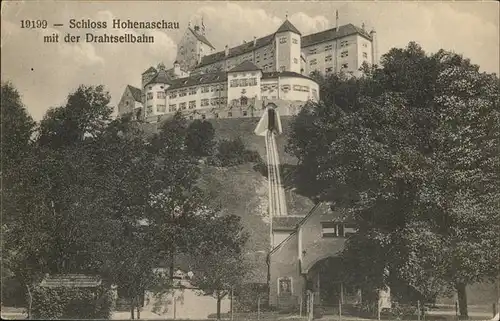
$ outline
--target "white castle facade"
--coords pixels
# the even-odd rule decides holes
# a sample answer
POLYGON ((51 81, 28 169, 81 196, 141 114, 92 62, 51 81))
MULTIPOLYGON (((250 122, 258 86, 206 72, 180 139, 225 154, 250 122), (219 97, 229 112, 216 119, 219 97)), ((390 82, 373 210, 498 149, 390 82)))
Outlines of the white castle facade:
POLYGON ((147 69, 142 75, 141 89, 128 84, 118 106, 118 115, 130 114, 134 117, 149 122, 155 122, 180 110, 190 119, 260 117, 262 106, 268 102, 273 102, 279 109, 280 115, 295 115, 306 102, 319 100, 319 85, 310 76, 314 71, 324 74, 343 71, 357 77, 360 73, 359 69, 363 63, 373 64, 377 63, 376 36, 375 31, 368 32, 361 28, 349 24, 304 36, 300 32, 290 21, 286 20, 274 33, 242 44, 230 49, 227 45, 223 51, 216 52, 215 48, 206 38, 204 25, 189 27, 178 45, 177 57, 173 67, 167 70, 163 64, 147 69))

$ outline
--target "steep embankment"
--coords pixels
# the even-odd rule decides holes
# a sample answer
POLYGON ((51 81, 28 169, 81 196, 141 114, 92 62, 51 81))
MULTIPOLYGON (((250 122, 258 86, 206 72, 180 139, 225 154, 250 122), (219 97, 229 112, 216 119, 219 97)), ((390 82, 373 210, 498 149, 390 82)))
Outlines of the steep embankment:
MULTIPOLYGON (((254 264, 254 276, 249 282, 265 282, 267 276, 266 255, 269 248, 269 229, 267 213, 268 203, 268 185, 267 178, 254 168, 255 164, 248 163, 239 166, 220 168, 204 165, 199 184, 206 190, 213 205, 220 207, 224 213, 237 215, 242 217, 242 224, 250 236, 246 251, 248 257, 254 264)), ((259 118, 245 118, 243 119, 209 119, 215 130, 216 140, 241 138, 248 149, 258 151, 263 160, 267 158, 264 137, 254 135, 254 130, 258 122, 259 118)), ((313 206, 313 202, 307 198, 296 194, 291 188, 285 192, 289 215, 305 215, 313 206)), ((282 117, 282 124, 284 133, 276 138, 281 163, 293 165, 297 163, 295 158, 285 153, 285 146, 287 142, 291 117, 282 117)), ((148 124, 146 130, 150 132, 156 130, 156 125, 148 124)))

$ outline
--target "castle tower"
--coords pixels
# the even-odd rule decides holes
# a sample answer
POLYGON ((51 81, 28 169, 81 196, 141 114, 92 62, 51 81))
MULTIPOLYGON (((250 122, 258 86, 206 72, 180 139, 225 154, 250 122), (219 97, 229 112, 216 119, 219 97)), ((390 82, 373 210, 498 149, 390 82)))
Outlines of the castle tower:
POLYGON ((300 73, 301 67, 301 33, 287 18, 284 23, 279 27, 275 34, 275 65, 277 71, 291 71, 300 73))
POLYGON ((202 20, 201 27, 198 25, 193 26, 189 25, 180 41, 178 45, 176 60, 179 64, 181 69, 187 71, 192 71, 197 64, 201 61, 201 58, 214 52, 215 48, 208 40, 205 35, 206 34, 204 22, 202 20))

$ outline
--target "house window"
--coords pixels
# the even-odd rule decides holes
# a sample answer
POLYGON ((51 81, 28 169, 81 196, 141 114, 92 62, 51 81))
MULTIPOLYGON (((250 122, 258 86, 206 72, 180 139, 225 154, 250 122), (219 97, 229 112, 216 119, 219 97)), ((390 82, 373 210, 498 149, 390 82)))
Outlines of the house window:
POLYGON ((208 106, 209 104, 209 99, 202 99, 201 102, 201 106, 204 107, 208 106))
POLYGON ((322 224, 321 222, 322 228, 322 236, 323 238, 334 237, 338 237, 337 224, 338 223, 332 222, 323 222, 322 224))
POLYGON ((326 238, 333 237, 338 237, 342 238, 345 237, 349 237, 357 232, 357 231, 356 227, 352 224, 343 223, 329 222, 323 222, 322 225, 322 237, 326 238))
POLYGON ((286 67, 284 66, 280 66, 280 71, 283 72, 284 72, 286 67))
POLYGON ((287 42, 287 38, 285 37, 280 37, 280 44, 285 44, 287 42))
POLYGON ((257 79, 255 78, 250 78, 248 81, 248 85, 251 86, 256 86, 257 84, 257 79))
POLYGON ((176 108, 176 104, 173 104, 169 105, 169 112, 175 112, 176 108))
POLYGON ((152 109, 152 105, 148 105, 146 111, 146 113, 147 115, 152 114, 153 110, 152 109))
POLYGON ((296 38, 292 38, 292 43, 294 44, 298 44, 298 40, 296 38))
POLYGON ((214 113, 214 117, 217 118, 219 118, 219 114, 218 113, 214 113))
POLYGON ((298 64, 298 59, 296 58, 294 58, 293 61, 295 64, 298 64))
POLYGON ((317 59, 313 59, 310 61, 310 65, 316 65, 317 63, 317 59))
POLYGON ((368 56, 366 52, 363 52, 362 57, 366 59, 368 58, 368 56))
POLYGON ((285 296, 292 295, 293 291, 292 286, 292 278, 288 277, 280 277, 282 278, 278 278, 278 295, 281 296, 285 296))
POLYGON ((325 46, 325 51, 329 51, 333 49, 333 45, 330 44, 330 45, 325 46))
POLYGON ((332 61, 332 55, 329 55, 325 57, 325 62, 332 61))
POLYGON ((342 51, 341 53, 341 57, 344 58, 344 57, 348 57, 348 51, 346 50, 347 51, 342 51))
POLYGON ((165 92, 157 92, 157 98, 160 99, 165 99, 165 92))
POLYGON ((349 44, 347 40, 343 40, 345 41, 341 41, 340 46, 343 47, 347 47, 349 44))
POLYGON ((209 87, 208 86, 204 86, 203 88, 202 86, 201 92, 204 93, 208 93, 209 91, 209 87))
POLYGON ((325 69, 326 74, 327 73, 329 73, 333 72, 333 67, 329 67, 325 69))
POLYGON ((246 106, 248 103, 248 98, 244 96, 243 95, 240 99, 241 106, 246 106))
POLYGON ((186 108, 186 102, 181 103, 179 105, 179 109, 181 110, 185 110, 186 108))
POLYGON ((179 97, 183 97, 187 95, 187 94, 186 90, 181 91, 179 93, 179 97))
POLYGON ((228 112, 228 117, 232 117, 232 112, 228 112))
POLYGON ((344 63, 343 65, 342 63, 342 68, 345 69, 349 68, 348 67, 348 63, 344 63))
POLYGON ((309 50, 309 54, 316 54, 317 53, 317 49, 315 48, 309 50))
POLYGON ((367 43, 363 43, 362 46, 366 48, 367 48, 367 43))
POLYGON ((191 88, 189 90, 189 95, 196 95, 197 91, 197 88, 195 87, 191 88))
POLYGON ((178 97, 177 96, 177 92, 171 92, 169 96, 171 99, 178 97))
POLYGON ((189 105, 188 108, 191 109, 195 109, 196 107, 196 101, 189 101, 189 105))
POLYGON ((158 105, 157 106, 157 111, 163 113, 167 112, 166 111, 166 105, 160 104, 158 105))
POLYGON ((204 114, 202 114, 201 117, 203 120, 206 119, 206 115, 204 114))
POLYGON ((149 100, 153 99, 153 93, 152 92, 148 92, 147 95, 147 99, 149 100))
POLYGON ((234 80, 231 80, 230 85, 232 87, 238 87, 239 83, 240 82, 236 79, 232 79, 234 80))
POLYGON ((247 79, 240 79, 240 86, 242 87, 246 87, 248 84, 247 79))

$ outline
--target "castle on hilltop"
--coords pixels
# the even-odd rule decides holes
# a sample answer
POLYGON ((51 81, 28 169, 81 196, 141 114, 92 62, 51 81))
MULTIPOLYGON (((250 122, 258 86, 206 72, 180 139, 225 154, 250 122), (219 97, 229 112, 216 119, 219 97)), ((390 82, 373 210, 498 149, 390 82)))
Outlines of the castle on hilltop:
POLYGON ((295 115, 306 102, 319 100, 319 85, 309 76, 315 71, 324 74, 343 71, 357 77, 360 73, 359 69, 363 63, 373 64, 377 63, 376 34, 374 30, 367 32, 364 27, 358 27, 351 24, 339 26, 337 16, 337 27, 305 36, 287 19, 283 23, 273 34, 247 41, 241 45, 230 48, 226 45, 224 50, 218 52, 208 39, 203 21, 200 26, 188 27, 179 43, 176 58, 172 68, 168 69, 161 63, 155 68, 150 66, 142 75, 141 87, 127 86, 118 105, 118 115, 131 114, 134 118, 149 122, 155 122, 180 110, 190 119, 260 117, 260 111, 264 103, 272 102, 277 106, 281 115, 295 115))

